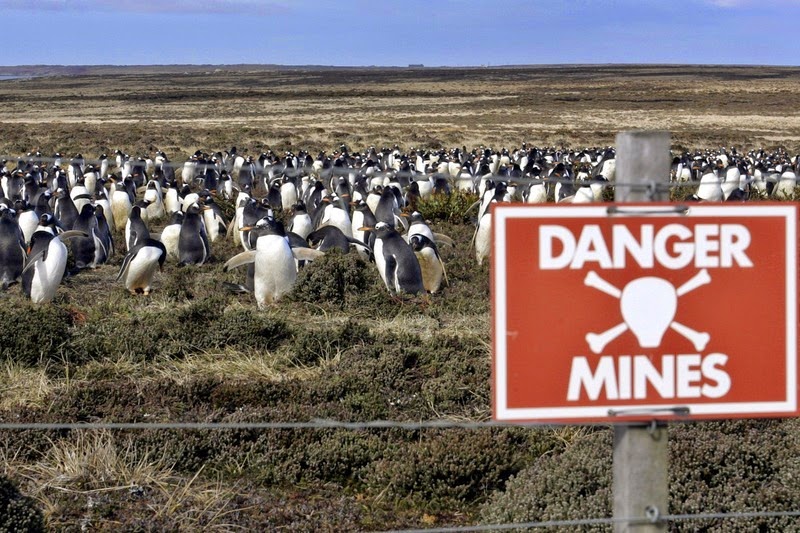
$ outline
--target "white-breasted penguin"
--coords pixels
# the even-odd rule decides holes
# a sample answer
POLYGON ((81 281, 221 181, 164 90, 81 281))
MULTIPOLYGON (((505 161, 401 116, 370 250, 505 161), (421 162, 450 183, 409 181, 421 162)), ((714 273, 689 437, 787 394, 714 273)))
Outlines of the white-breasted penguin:
POLYGON ((156 270, 161 270, 168 253, 163 243, 151 238, 145 238, 137 241, 136 245, 131 248, 123 260, 118 276, 116 281, 123 280, 126 289, 133 294, 142 293, 146 295, 150 294, 152 281, 156 270))
POLYGON ((230 259, 224 266, 225 271, 254 262, 253 279, 253 291, 258 307, 262 308, 278 300, 293 288, 297 275, 297 269, 295 258, 302 260, 312 260, 320 256, 322 252, 307 248, 292 248, 286 235, 282 224, 271 217, 265 217, 259 221, 255 227, 247 227, 251 232, 257 235, 255 249, 243 252, 230 259))
POLYGON ((180 232, 184 216, 186 215, 181 211, 176 211, 172 216, 171 220, 163 229, 160 235, 160 241, 164 244, 167 254, 167 258, 176 262, 178 262, 178 247, 180 232))
POLYGON ((0 209, 0 290, 6 290, 10 284, 15 283, 19 278, 23 270, 25 258, 25 248, 23 236, 15 218, 16 214, 14 210, 3 206, 0 209))
POLYGON ((37 231, 32 236, 25 267, 22 272, 22 284, 23 292, 36 304, 49 302, 53 299, 65 272, 68 252, 64 240, 79 236, 86 237, 85 233, 74 230, 70 230, 55 236, 45 231, 37 231))
POLYGON ((202 265, 210 258, 211 252, 206 229, 201 214, 201 208, 196 202, 184 210, 185 215, 180 229, 178 247, 179 265, 202 265))
POLYGON ((380 275, 389 291, 394 294, 408 293, 413 294, 424 293, 425 289, 422 278, 422 273, 419 262, 411 247, 396 230, 384 222, 379 221, 374 228, 364 228, 365 231, 374 231, 376 237, 373 251, 376 265, 380 275))
POLYGON ((423 234, 418 233, 411 236, 409 242, 417 258, 421 269, 423 285, 426 291, 433 294, 439 290, 443 281, 447 284, 447 278, 444 264, 440 256, 435 242, 423 234))

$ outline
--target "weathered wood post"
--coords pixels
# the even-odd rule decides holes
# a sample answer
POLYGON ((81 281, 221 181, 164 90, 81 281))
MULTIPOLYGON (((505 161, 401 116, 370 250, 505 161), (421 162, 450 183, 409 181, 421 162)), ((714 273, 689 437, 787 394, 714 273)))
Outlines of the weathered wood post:
MULTIPOLYGON (((619 522, 615 524, 615 532, 653 533, 667 531, 667 523, 655 520, 660 515, 668 514, 668 437, 666 424, 657 424, 653 426, 617 424, 614 430, 613 469, 613 517, 618 518, 629 518, 641 519, 635 523, 619 522)), ((615 202, 644 202, 668 199, 667 193, 657 190, 654 184, 667 182, 669 175, 669 158, 670 136, 668 131, 630 131, 619 133, 616 138, 616 181, 622 185, 615 188, 615 202)))

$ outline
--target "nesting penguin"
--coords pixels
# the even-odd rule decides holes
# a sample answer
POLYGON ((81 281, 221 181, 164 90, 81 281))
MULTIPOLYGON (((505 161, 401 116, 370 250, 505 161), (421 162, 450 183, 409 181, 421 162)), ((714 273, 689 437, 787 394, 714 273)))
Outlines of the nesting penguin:
POLYGON ((137 239, 137 244, 130 249, 123 261, 116 281, 123 280, 126 289, 133 294, 142 293, 146 295, 150 294, 152 281, 156 270, 161 270, 167 255, 167 251, 163 243, 151 238, 137 239))

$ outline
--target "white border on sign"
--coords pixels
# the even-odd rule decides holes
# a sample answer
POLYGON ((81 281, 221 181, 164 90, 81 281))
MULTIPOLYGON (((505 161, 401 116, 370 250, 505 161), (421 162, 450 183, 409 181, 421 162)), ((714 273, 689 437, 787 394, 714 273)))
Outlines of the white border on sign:
MULTIPOLYGON (((494 361, 495 419, 499 421, 517 421, 591 419, 604 418, 613 421, 608 411, 640 411, 669 409, 670 405, 619 404, 576 407, 508 408, 507 327, 507 286, 505 273, 507 267, 506 220, 520 218, 582 218, 616 216, 608 214, 607 206, 528 206, 497 204, 493 209, 494 325, 494 361)), ((797 313, 797 212, 795 206, 767 205, 734 206, 692 205, 684 216, 709 217, 783 217, 785 221, 786 247, 786 352, 785 357, 786 379, 786 398, 777 402, 681 403, 674 407, 688 407, 690 416, 695 417, 728 415, 769 414, 794 413, 797 409, 797 340, 796 335, 797 313)), ((623 206, 627 215, 640 211, 644 217, 650 214, 659 216, 668 215, 670 206, 661 204, 623 206)))

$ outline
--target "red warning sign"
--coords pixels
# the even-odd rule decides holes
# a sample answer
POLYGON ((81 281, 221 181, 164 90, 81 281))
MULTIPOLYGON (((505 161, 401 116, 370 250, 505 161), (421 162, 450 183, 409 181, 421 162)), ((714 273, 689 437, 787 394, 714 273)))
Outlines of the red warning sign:
POLYGON ((784 203, 761 203, 753 205, 694 205, 684 208, 671 204, 560 206, 495 205, 493 213, 492 297, 493 301, 493 415, 499 421, 591 421, 797 416, 797 206, 784 203))

